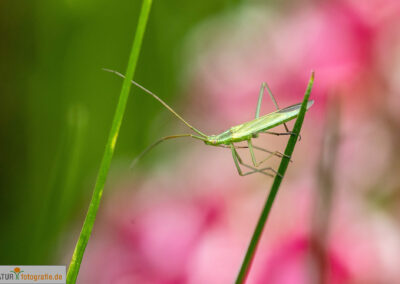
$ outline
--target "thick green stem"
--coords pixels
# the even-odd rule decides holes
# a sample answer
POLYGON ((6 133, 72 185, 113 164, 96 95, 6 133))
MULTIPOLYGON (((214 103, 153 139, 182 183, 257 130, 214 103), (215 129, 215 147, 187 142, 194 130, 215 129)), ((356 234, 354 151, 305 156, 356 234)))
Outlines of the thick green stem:
POLYGON ((67 275, 67 283, 71 284, 75 283, 78 275, 84 252, 91 234, 103 192, 104 187, 110 166, 114 151, 119 131, 121 125, 127 102, 131 85, 130 82, 133 78, 135 71, 146 26, 151 7, 152 0, 143 0, 135 36, 129 59, 126 73, 126 77, 123 82, 118 104, 116 110, 107 142, 101 163, 91 202, 77 243, 71 260, 67 275))
POLYGON ((260 239, 272 206, 289 163, 297 141, 304 119, 307 108, 307 104, 311 91, 314 79, 314 73, 312 73, 307 89, 304 96, 300 111, 295 123, 293 130, 294 135, 291 134, 278 170, 278 174, 276 175, 269 194, 260 216, 248 248, 240 270, 235 283, 240 284, 245 283, 248 274, 260 239))

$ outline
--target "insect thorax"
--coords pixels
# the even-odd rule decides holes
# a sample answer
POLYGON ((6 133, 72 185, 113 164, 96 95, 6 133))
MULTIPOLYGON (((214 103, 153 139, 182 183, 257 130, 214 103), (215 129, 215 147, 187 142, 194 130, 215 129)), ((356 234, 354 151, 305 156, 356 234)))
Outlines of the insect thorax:
POLYGON ((215 135, 211 135, 208 137, 208 141, 205 142, 206 144, 211 145, 230 144, 230 143, 232 139, 232 133, 230 129, 222 133, 215 135))

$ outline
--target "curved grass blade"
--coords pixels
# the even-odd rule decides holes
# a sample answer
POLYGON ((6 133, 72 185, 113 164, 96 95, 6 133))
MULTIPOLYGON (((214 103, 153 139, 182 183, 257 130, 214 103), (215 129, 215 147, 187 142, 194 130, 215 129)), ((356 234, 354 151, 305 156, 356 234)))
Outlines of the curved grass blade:
POLYGON ((301 106, 299 114, 297 118, 292 132, 296 135, 290 135, 286 148, 276 175, 269 194, 260 216, 248 248, 240 270, 235 283, 240 284, 245 283, 248 274, 260 239, 272 206, 288 166, 293 152, 303 123, 306 110, 314 79, 314 72, 312 72, 301 106))
POLYGON ((130 82, 133 78, 135 71, 146 26, 151 7, 152 0, 143 0, 135 36, 128 63, 126 74, 126 78, 124 79, 118 103, 105 149, 98 174, 93 194, 83 226, 77 243, 71 260, 67 275, 67 283, 72 284, 76 282, 83 256, 92 231, 103 192, 104 187, 110 166, 114 151, 119 131, 121 125, 127 102, 131 85, 130 82))

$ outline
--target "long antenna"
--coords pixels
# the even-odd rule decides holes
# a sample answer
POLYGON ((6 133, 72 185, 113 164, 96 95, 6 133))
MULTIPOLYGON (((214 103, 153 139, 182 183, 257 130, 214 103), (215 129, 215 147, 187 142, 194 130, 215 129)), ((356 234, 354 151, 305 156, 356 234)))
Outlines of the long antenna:
MULTIPOLYGON (((164 106, 177 117, 191 129, 200 135, 204 137, 208 137, 208 136, 195 128, 186 121, 169 106, 161 99, 159 97, 149 90, 142 86, 138 83, 132 80, 131 79, 131 83, 138 87, 147 93, 152 96, 164 106)), ((105 68, 102 68, 102 70, 113 73, 123 78, 125 78, 125 76, 119 72, 117 71, 105 68)))
POLYGON ((162 142, 171 139, 187 137, 190 137, 204 141, 205 141, 205 138, 191 134, 178 134, 176 135, 166 136, 161 138, 149 146, 136 157, 133 161, 130 166, 130 168, 133 168, 138 161, 147 153, 162 142))

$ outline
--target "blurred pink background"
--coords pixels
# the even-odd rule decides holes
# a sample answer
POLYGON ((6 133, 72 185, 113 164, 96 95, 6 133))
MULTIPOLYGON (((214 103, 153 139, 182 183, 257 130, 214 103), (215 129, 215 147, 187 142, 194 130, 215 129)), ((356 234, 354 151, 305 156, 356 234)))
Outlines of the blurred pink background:
MULTIPOLYGON (((306 283, 400 283, 400 182, 398 173, 400 169, 400 114, 400 2, 396 0, 344 0, 339 1, 303 1, 276 7, 248 2, 239 7, 205 21, 188 35, 186 46, 186 65, 182 77, 186 89, 187 106, 184 116, 208 134, 215 134, 237 124, 253 119, 260 85, 264 81, 268 82, 281 108, 301 101, 312 69, 317 77, 310 97, 316 102, 306 115, 302 136, 269 217, 247 283, 299 284, 306 283)), ((157 283, 168 284, 191 283, 234 283, 256 223, 273 180, 259 174, 241 178, 237 173, 229 150, 205 146, 201 143, 184 140, 176 145, 190 144, 170 161, 157 166, 149 173, 113 183, 109 187, 84 258, 78 283, 157 283)), ((283 150, 288 138, 263 136, 253 143, 271 150, 283 150)), ((265 96, 261 114, 273 111, 273 104, 265 96)), ((270 164, 277 169, 279 159, 272 159, 270 164)))

